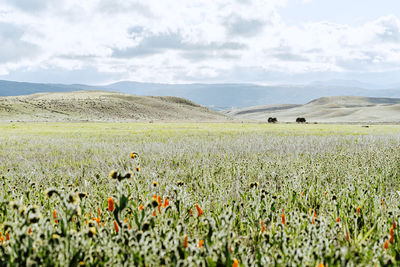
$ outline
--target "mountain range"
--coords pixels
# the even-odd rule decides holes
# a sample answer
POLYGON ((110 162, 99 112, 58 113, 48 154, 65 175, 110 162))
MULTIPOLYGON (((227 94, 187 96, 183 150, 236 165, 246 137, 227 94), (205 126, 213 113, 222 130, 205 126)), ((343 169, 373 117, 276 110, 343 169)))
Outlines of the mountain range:
POLYGON ((315 82, 303 85, 266 85, 231 83, 209 84, 193 83, 195 84, 175 84, 145 83, 125 81, 99 86, 80 84, 57 84, 37 83, 19 82, 0 80, 0 96, 15 96, 46 92, 69 92, 83 90, 96 90, 111 91, 138 95, 167 96, 172 96, 181 97, 210 108, 217 110, 225 110, 235 108, 242 108, 252 106, 282 104, 303 104, 317 98, 329 96, 350 96, 381 97, 400 98, 400 85, 394 84, 389 88, 380 88, 377 86, 356 81, 338 80, 319 82, 315 82))

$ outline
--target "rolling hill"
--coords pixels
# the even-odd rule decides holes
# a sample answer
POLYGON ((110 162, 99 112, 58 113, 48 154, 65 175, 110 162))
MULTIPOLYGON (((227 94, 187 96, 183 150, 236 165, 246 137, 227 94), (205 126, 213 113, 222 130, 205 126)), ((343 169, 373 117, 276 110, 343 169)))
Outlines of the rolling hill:
POLYGON ((0 121, 110 121, 114 122, 127 121, 218 121, 228 119, 225 115, 208 109, 185 99, 176 97, 140 96, 104 91, 79 91, 75 92, 51 93, 40 93, 22 96, 18 96, 0 97, 0 121))
POLYGON ((238 119, 249 120, 265 121, 270 117, 275 117, 282 122, 294 122, 297 117, 303 117, 310 122, 350 123, 364 122, 383 123, 396 123, 400 122, 400 98, 377 98, 349 96, 341 96, 337 97, 325 97, 319 98, 302 105, 270 105, 250 107, 241 109, 235 109, 223 112, 226 114, 238 119))

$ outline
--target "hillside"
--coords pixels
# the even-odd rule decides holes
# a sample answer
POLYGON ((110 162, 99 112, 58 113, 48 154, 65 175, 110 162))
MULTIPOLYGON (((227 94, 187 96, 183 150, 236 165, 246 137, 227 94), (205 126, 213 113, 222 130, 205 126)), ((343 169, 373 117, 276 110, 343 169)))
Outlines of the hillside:
POLYGON ((224 113, 235 118, 241 119, 266 121, 270 117, 277 117, 278 121, 285 122, 291 122, 295 121, 297 117, 304 117, 310 122, 336 122, 340 123, 373 122, 400 122, 400 98, 377 98, 365 97, 343 96, 337 97, 324 97, 316 99, 304 105, 271 105, 251 107, 242 109, 237 109, 226 111, 224 113))
POLYGON ((21 96, 0 97, 0 121, 153 121, 175 121, 179 120, 190 121, 208 121, 223 120, 228 119, 223 115, 182 98, 174 97, 138 96, 113 92, 97 91, 78 91, 76 92, 50 93, 43 93, 21 96))

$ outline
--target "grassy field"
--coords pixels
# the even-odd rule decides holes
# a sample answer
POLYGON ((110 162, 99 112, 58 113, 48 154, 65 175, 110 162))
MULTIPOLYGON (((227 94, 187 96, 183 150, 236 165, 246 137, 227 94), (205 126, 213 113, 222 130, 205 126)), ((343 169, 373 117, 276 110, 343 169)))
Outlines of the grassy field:
POLYGON ((301 266, 380 266, 400 264, 399 216, 400 212, 400 126, 322 125, 211 123, 7 123, 0 125, 0 184, 2 188, 0 200, 0 262, 5 265, 91 266, 95 265, 180 266, 246 266, 250 265, 301 266))

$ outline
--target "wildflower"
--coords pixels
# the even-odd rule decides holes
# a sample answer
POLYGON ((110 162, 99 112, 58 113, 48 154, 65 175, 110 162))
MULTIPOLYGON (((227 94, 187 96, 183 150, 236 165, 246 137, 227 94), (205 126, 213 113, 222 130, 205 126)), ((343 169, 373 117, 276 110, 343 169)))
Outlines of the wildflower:
POLYGON ((313 218, 317 218, 317 215, 315 209, 314 211, 313 218))
POLYGON ((198 214, 198 217, 200 217, 203 213, 202 209, 201 209, 197 203, 196 202, 195 206, 197 210, 198 214))
POLYGON ((6 240, 8 241, 10 239, 10 235, 8 231, 6 235, 6 240))
POLYGON ((157 200, 159 207, 162 205, 162 200, 161 195, 159 195, 157 200))
POLYGON ((138 166, 135 168, 136 172, 139 172, 140 170, 140 166, 138 166))
POLYGON ((140 209, 142 212, 143 208, 143 206, 142 203, 139 207, 139 211, 140 209))
POLYGON ((114 200, 112 198, 108 198, 108 210, 111 212, 113 212, 114 208, 114 200))
POLYGON ((285 227, 286 223, 285 217, 284 213, 282 213, 281 218, 282 223, 285 227))
POLYGON ((28 234, 31 234, 32 233, 32 229, 30 227, 28 230, 28 234))
POLYGON ((128 218, 126 218, 124 222, 125 223, 129 222, 128 221, 128 218))
POLYGON ((100 218, 101 215, 101 211, 99 207, 97 207, 97 210, 100 218))
POLYGON ((119 228, 117 223, 114 219, 114 227, 116 232, 118 233, 119 232, 119 228))
POLYGON ((191 209, 190 208, 188 212, 193 216, 193 210, 191 209))
POLYGON ((109 177, 113 179, 117 179, 118 177, 118 172, 116 170, 112 170, 109 174, 109 177))
POLYGON ((95 220, 98 225, 99 227, 100 225, 101 218, 99 217, 97 218, 95 218, 95 220))
POLYGON ((4 242, 4 238, 5 237, 1 236, 0 237, 1 244, 5 243, 4 242))
POLYGON ((336 220, 336 222, 340 222, 340 217, 337 217, 336 220))
POLYGON ((357 208, 357 215, 360 215, 360 211, 361 209, 359 205, 357 208))
POLYGON ((162 205, 164 209, 165 208, 169 206, 169 202, 168 198, 165 198, 164 204, 162 205))
POLYGON ((86 264, 84 261, 80 261, 79 264, 81 266, 85 266, 86 264))
POLYGON ((153 187, 157 187, 158 186, 158 182, 154 181, 156 182, 153 182, 153 187))
POLYGON ((261 226, 262 231, 261 229, 261 231, 262 233, 266 231, 266 228, 265 228, 263 220, 261 220, 261 224, 260 222, 261 226))
POLYGON ((385 242, 383 248, 385 250, 389 248, 389 244, 387 239, 385 239, 385 242))
POLYGON ((325 267, 323 263, 321 263, 316 267, 325 267))
POLYGON ((152 214, 155 218, 156 216, 156 214, 154 210, 152 214))
POLYGON ((394 242, 394 229, 395 228, 391 227, 390 232, 390 236, 389 243, 393 244, 394 242))
POLYGON ((56 219, 57 219, 57 217, 56 210, 53 210, 53 218, 56 219))
POLYGON ((188 246, 188 237, 186 234, 185 237, 183 244, 183 248, 187 248, 188 246))
POLYGON ((315 225, 316 224, 315 219, 313 216, 312 220, 312 224, 315 225))
POLYGON ((203 240, 199 240, 199 248, 201 248, 203 246, 204 242, 203 240))
POLYGON ((137 157, 137 153, 133 152, 130 153, 130 158, 133 159, 135 159, 137 157))
POLYGON ((239 261, 235 258, 233 262, 232 267, 238 267, 239 265, 239 261))

